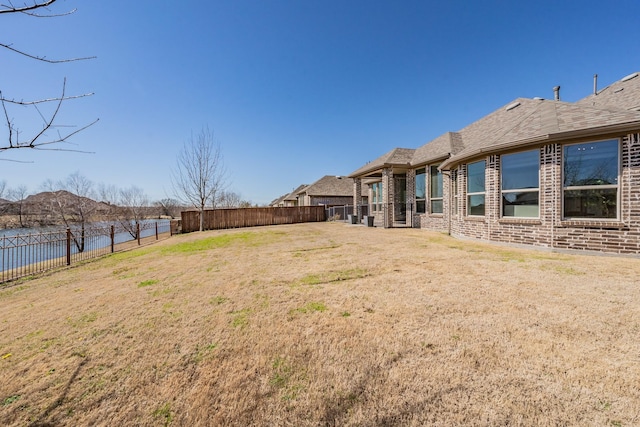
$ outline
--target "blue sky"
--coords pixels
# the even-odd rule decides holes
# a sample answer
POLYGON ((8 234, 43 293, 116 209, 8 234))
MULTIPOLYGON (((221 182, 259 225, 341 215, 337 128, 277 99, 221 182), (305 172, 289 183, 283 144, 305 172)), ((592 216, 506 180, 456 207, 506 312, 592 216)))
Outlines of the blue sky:
MULTIPOLYGON (((309 184, 327 174, 346 175, 395 147, 416 148, 445 132, 458 130, 518 97, 553 97, 552 87, 561 85, 561 99, 572 102, 592 93, 593 75, 598 73, 600 88, 640 69, 640 27, 635 22, 640 13, 640 1, 400 1, 297 1, 287 0, 183 1, 98 1, 58 0, 52 8, 55 13, 78 8, 72 16, 44 19, 0 14, 0 41, 41 56, 60 58, 96 55, 95 60, 54 65, 43 64, 0 49, 0 89, 7 98, 39 99, 58 95, 66 76, 68 95, 95 92, 94 96, 65 103, 58 123, 78 126, 99 118, 99 123, 72 138, 74 145, 58 146, 95 153, 14 151, 0 152, 0 176, 11 188, 23 184, 36 193, 45 179, 61 180, 76 170, 97 183, 142 187, 153 201, 172 195, 170 172, 181 144, 208 125, 222 146, 231 189, 254 203, 264 204, 304 183, 309 184)), ((37 112, 20 108, 10 114, 26 133, 39 124, 37 112)), ((0 137, 6 139, 6 126, 0 125, 0 137)))

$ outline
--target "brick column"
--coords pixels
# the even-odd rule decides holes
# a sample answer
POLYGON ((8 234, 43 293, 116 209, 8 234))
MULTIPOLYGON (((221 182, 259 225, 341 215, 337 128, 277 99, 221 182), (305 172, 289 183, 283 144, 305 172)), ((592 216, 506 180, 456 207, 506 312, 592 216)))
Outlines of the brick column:
POLYGON ((354 208, 352 213, 357 216, 357 221, 360 222, 361 216, 361 211, 362 191, 361 178, 353 178, 353 204, 354 208))
POLYGON ((416 171, 417 170, 413 169, 406 172, 406 192, 407 214, 407 224, 411 224, 412 227, 415 227, 414 215, 416 206, 415 193, 415 181, 416 171), (409 213, 409 208, 411 209, 410 214, 409 213))
POLYGON ((394 189, 393 172, 391 168, 385 168, 382 173, 383 199, 384 225, 385 228, 391 228, 393 225, 393 208, 392 204, 394 200, 394 189))
POLYGON ((489 156, 486 164, 485 175, 485 215, 487 226, 486 238, 490 240, 495 239, 492 235, 492 228, 494 228, 501 216, 501 199, 500 176, 500 155, 495 154, 489 156))
POLYGON ((540 230, 546 234, 546 241, 551 247, 555 246, 554 226, 559 224, 562 218, 562 188, 563 184, 562 179, 562 147, 558 144, 550 144, 540 148, 540 153, 541 157, 540 162, 539 204, 541 225, 540 230))

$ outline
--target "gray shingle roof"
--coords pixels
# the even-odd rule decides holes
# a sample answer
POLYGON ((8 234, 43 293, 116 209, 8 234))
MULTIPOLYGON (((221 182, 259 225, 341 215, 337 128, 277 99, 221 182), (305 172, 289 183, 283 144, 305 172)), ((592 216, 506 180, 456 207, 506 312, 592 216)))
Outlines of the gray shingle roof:
POLYGON ((449 159, 444 165, 457 162, 487 152, 510 148, 515 148, 538 142, 548 142, 569 137, 578 133, 596 135, 604 134, 614 128, 640 128, 640 112, 622 110, 611 108, 599 108, 558 101, 519 98, 513 102, 464 128, 460 132, 465 147, 449 159))
POLYGON ((387 166, 409 166, 416 150, 417 149, 395 148, 389 152, 370 162, 350 174, 349 177, 357 177, 387 166))
POLYGON ((576 104, 585 106, 602 107, 609 107, 639 111, 640 109, 640 72, 631 74, 603 89, 598 92, 576 102, 576 104))
POLYGON ((444 167, 488 152, 519 148, 538 143, 557 141, 574 137, 598 137, 626 131, 637 131, 640 127, 640 73, 634 73, 602 90, 596 95, 591 95, 575 103, 538 99, 519 98, 457 132, 448 132, 422 146, 416 150, 401 148, 397 148, 370 162, 348 175, 354 177, 362 176, 388 166, 418 166, 450 157, 442 163, 444 167))
POLYGON ((458 152, 463 149, 462 139, 460 134, 456 132, 448 132, 444 134, 416 149, 411 161, 412 166, 417 166, 438 160, 444 159, 448 157, 452 154, 458 152))
POLYGON ((347 177, 331 175, 326 175, 315 182, 298 191, 297 194, 303 193, 309 196, 353 196, 353 180, 347 177))
POLYGON ((300 191, 307 187, 307 184, 302 184, 299 186, 290 193, 285 196, 284 199, 286 201, 293 201, 297 200, 297 196, 300 191))

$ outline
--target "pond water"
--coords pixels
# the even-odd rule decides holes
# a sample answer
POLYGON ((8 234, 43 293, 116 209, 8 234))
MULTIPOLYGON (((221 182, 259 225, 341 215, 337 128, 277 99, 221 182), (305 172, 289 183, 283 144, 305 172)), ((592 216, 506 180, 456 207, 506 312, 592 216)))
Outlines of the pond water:
MULTIPOLYGON (((0 230, 0 271, 3 271, 66 256, 66 227, 56 227, 25 228, 0 230)), ((122 227, 121 223, 102 222, 86 225, 86 237, 83 243, 80 237, 76 239, 79 245, 84 244, 83 252, 87 252, 107 248, 111 245, 110 226, 113 225, 115 230, 114 239, 114 244, 124 243, 135 239, 132 235, 122 227)), ((143 220, 141 224, 141 238, 154 236, 156 231, 156 223, 160 233, 169 231, 170 220, 143 220)), ((80 252, 77 245, 72 242, 71 247, 72 255, 80 252)), ((73 235, 79 236, 79 232, 73 235)))

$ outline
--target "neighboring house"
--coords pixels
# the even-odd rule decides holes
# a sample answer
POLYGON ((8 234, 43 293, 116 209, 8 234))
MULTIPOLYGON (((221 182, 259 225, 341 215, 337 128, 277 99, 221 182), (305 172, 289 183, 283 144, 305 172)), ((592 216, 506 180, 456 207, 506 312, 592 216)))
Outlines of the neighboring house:
MULTIPOLYGON (((313 183, 300 189, 296 193, 297 201, 299 206, 317 206, 322 205, 328 207, 350 205, 354 203, 354 189, 352 180, 342 176, 326 175, 313 183)), ((361 196, 357 198, 357 204, 367 203, 366 197, 361 196)))
MULTIPOLYGON (((634 73, 602 90, 574 103, 551 100, 519 98, 457 132, 447 133, 415 150, 397 149, 352 173, 355 194, 364 182, 373 193, 381 194, 383 209, 376 211, 376 223, 388 227, 406 225, 448 232, 454 236, 563 249, 594 250, 618 253, 640 254, 640 111, 640 74, 634 73)), ((375 204, 379 198, 369 199, 375 204)))
POLYGON ((270 205, 272 207, 289 207, 298 206, 298 200, 297 193, 301 190, 308 186, 306 184, 302 184, 289 193, 279 197, 279 198, 274 200, 270 205))

